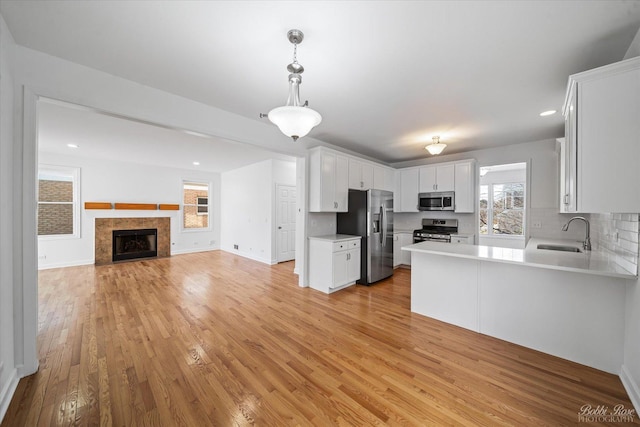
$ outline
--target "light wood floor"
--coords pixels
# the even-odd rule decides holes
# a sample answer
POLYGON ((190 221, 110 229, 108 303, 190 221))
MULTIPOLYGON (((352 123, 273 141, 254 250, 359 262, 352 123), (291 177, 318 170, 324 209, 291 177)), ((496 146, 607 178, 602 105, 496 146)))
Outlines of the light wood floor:
POLYGON ((141 425, 219 426, 242 425, 278 426, 291 425, 557 425, 578 424, 578 411, 584 404, 632 407, 618 377, 410 313, 410 271, 399 269, 393 278, 370 287, 357 286, 329 295, 298 287, 291 262, 271 267, 219 251, 139 262, 47 270, 39 273, 39 372, 21 381, 2 426, 71 425, 141 425))

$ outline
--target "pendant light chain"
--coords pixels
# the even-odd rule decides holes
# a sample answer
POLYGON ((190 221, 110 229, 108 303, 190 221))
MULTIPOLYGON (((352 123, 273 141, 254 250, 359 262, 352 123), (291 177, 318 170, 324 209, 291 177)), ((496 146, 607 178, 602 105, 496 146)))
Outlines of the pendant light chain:
POLYGON ((293 63, 297 64, 298 63, 297 60, 297 43, 294 43, 294 50, 293 59, 293 63))

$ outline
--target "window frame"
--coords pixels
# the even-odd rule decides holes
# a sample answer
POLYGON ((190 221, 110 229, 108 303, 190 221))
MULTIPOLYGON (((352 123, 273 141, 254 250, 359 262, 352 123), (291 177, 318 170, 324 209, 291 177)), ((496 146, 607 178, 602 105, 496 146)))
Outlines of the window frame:
POLYGON ((79 167, 42 164, 38 165, 36 180, 36 205, 37 210, 41 204, 70 204, 74 207, 72 208, 73 216, 73 233, 69 234, 52 234, 42 235, 38 234, 38 226, 37 226, 39 214, 36 214, 36 232, 38 240, 46 241, 49 240, 81 239, 80 179, 81 175, 79 167), (41 179, 41 175, 48 175, 53 177, 58 176, 70 177, 72 182, 72 202, 39 202, 39 183, 41 179))
MULTIPOLYGON (((526 232, 526 223, 527 219, 526 208, 527 193, 526 188, 526 182, 494 182, 496 183, 480 184, 478 189, 479 195, 482 194, 482 187, 487 186, 487 234, 481 234, 480 214, 483 209, 480 205, 480 196, 478 199, 478 229, 479 237, 486 237, 502 239, 524 239, 526 232), (523 205, 521 209, 522 213, 522 234, 493 234, 494 200, 494 185, 501 185, 506 186, 515 184, 522 185, 523 189, 522 201, 523 205)), ((510 196, 513 204, 514 196, 510 196)))
POLYGON ((181 182, 181 207, 182 205, 181 213, 180 228, 181 232, 187 233, 207 231, 212 231, 212 220, 210 212, 211 211, 210 206, 212 186, 211 182, 194 179, 183 179, 181 182), (196 196, 196 204, 185 204, 185 190, 187 185, 203 186, 207 186, 207 205, 197 203, 199 199, 204 197, 196 196), (196 215, 201 216, 207 216, 208 218, 206 227, 189 228, 185 227, 185 207, 196 207, 196 215), (208 212, 198 212, 199 208, 205 206, 206 206, 208 212))

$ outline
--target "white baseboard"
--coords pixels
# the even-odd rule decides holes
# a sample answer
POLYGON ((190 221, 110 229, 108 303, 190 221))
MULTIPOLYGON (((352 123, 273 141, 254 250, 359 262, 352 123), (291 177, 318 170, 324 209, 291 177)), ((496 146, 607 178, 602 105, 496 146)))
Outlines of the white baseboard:
POLYGON ((49 269, 69 267, 96 264, 94 259, 89 260, 81 260, 61 263, 57 263, 42 265, 38 265, 38 270, 44 270, 49 269))
POLYGON ((259 257, 248 254, 243 252, 239 252, 234 250, 224 250, 223 248, 223 251, 236 255, 249 259, 263 263, 268 265, 272 265, 272 264, 271 260, 264 259, 259 257))
POLYGON ((2 387, 2 389, 0 392, 0 422, 2 421, 5 415, 9 405, 17 387, 19 380, 18 376, 17 369, 14 369, 11 373, 6 382, 2 387))
POLYGON ((640 414, 640 388, 634 380, 627 369, 625 365, 622 365, 620 376, 620 378, 623 384, 636 411, 636 414, 640 414))
POLYGON ((204 252, 220 250, 218 247, 209 247, 207 248, 197 248, 187 249, 173 250, 171 251, 171 255, 176 255, 192 253, 204 252))

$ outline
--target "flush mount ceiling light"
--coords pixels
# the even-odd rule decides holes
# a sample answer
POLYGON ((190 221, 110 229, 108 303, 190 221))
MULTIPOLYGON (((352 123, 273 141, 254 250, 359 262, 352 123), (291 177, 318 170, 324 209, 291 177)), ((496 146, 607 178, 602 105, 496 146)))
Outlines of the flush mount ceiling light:
POLYGON ((552 115, 556 113, 556 110, 547 110, 549 111, 545 111, 539 114, 540 116, 545 117, 543 116, 548 116, 552 115))
POLYGON ((433 140, 432 144, 427 145, 425 148, 432 155, 437 155, 441 153, 446 147, 447 145, 439 141, 440 137, 439 136, 435 136, 431 139, 433 140))
MULTIPOLYGON (((287 70, 292 74, 289 74, 289 93, 286 105, 272 109, 267 115, 270 121, 279 127, 281 132, 290 137, 295 141, 309 133, 312 128, 320 124, 322 118, 319 113, 308 107, 308 101, 301 105, 299 94, 299 86, 302 80, 301 75, 304 71, 303 66, 297 62, 297 45, 303 41, 304 35, 300 30, 292 29, 287 34, 288 40, 294 45, 293 62, 288 65, 287 70)), ((264 113, 259 116, 264 117, 264 113)))

